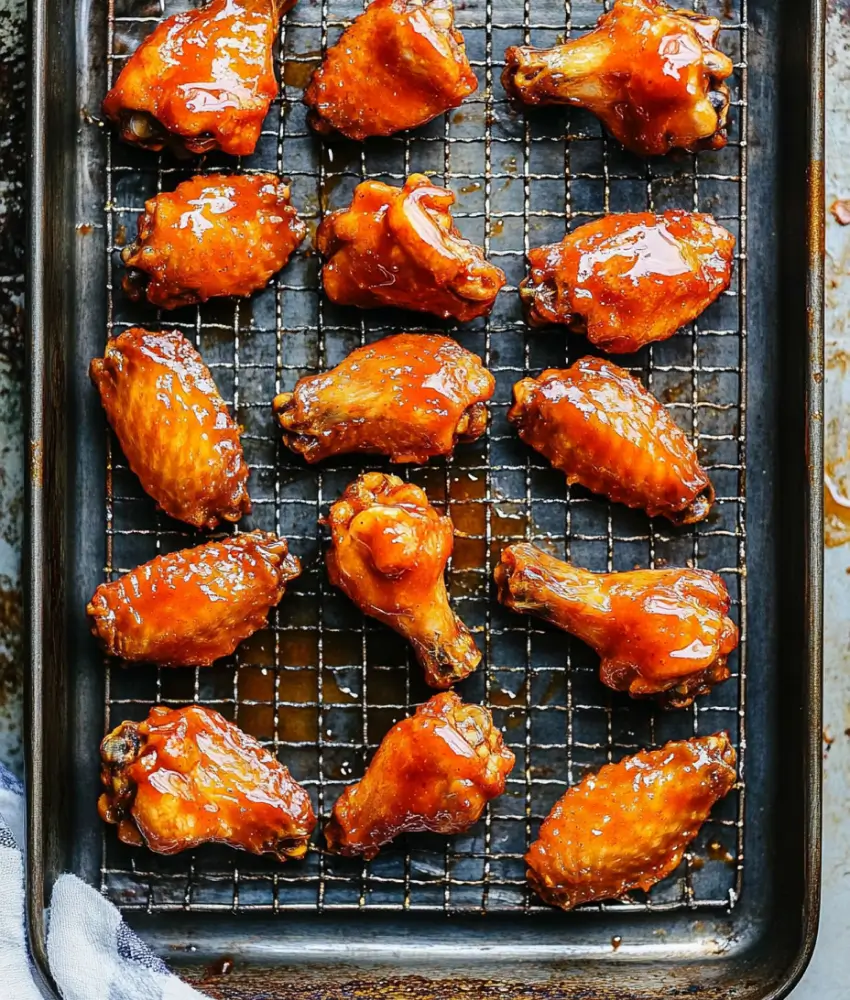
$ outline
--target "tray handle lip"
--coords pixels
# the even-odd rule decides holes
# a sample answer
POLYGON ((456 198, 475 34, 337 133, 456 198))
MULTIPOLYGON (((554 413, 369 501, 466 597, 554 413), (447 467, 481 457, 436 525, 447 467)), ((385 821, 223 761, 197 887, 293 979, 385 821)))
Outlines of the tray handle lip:
POLYGON ((41 572, 44 556, 44 509, 46 500, 43 480, 44 408, 46 393, 45 283, 45 214, 46 114, 49 91, 47 76, 49 69, 48 27, 52 0, 30 0, 28 17, 30 69, 30 86, 27 117, 27 135, 29 145, 26 300, 27 348, 27 431, 24 445, 28 450, 25 501, 26 516, 23 551, 24 614, 27 661, 25 701, 25 723, 28 752, 26 766, 27 836, 26 879, 26 932, 37 985, 45 997, 60 1000, 60 995, 49 971, 46 944, 46 915, 43 905, 45 887, 43 789, 44 776, 42 730, 44 720, 42 698, 43 670, 43 598, 41 572))
MULTIPOLYGON (((42 904, 44 897, 44 846, 40 835, 44 827, 42 726, 44 721, 42 698, 44 648, 42 631, 44 607, 40 569, 44 560, 44 521, 45 493, 42 476, 46 361, 45 318, 45 179, 49 57, 48 28, 52 0, 30 0, 29 17, 31 86, 29 91, 27 132, 29 149, 26 301, 28 394, 26 446, 28 450, 24 547, 24 597, 28 664, 25 715, 27 747, 27 857, 26 864, 27 936, 37 984, 46 998, 62 1000, 49 972, 46 947, 46 917, 42 904)), ((810 0, 809 63, 812 69, 809 94, 808 273, 806 279, 808 312, 807 483, 808 532, 806 542, 808 628, 807 651, 809 681, 803 708, 809 720, 808 742, 805 748, 805 769, 809 776, 804 874, 808 888, 803 916, 801 944, 782 979, 761 1000, 782 1000, 799 981, 811 960, 817 938, 821 884, 821 851, 820 836, 822 801, 821 739, 822 721, 823 511, 823 419, 824 339, 823 316, 824 174, 825 0, 810 0)))

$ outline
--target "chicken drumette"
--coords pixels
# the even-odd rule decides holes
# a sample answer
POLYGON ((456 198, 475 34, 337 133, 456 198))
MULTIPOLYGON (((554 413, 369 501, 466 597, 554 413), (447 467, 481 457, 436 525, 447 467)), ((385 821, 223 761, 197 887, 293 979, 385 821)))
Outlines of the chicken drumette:
POLYGON ((134 327, 109 340, 103 357, 92 360, 89 373, 98 389, 106 414, 132 470, 165 513, 197 527, 214 528, 220 520, 235 521, 251 510, 247 487, 248 467, 243 457, 239 428, 231 418, 210 373, 194 346, 178 331, 150 332, 134 327))
POLYGON ((714 490, 690 442, 660 403, 632 375, 610 362, 588 356, 564 370, 549 369, 536 378, 526 378, 514 385, 514 402, 508 414, 522 439, 537 450, 567 476, 568 484, 578 483, 617 502, 646 510, 651 517, 662 514, 675 524, 690 524, 706 517, 714 500, 714 490))
POLYGON ((621 897, 635 888, 645 891, 675 870, 716 802, 731 790, 736 780, 736 755, 726 732, 669 743, 657 750, 640 752, 591 774, 565 793, 542 824, 537 838, 526 855, 528 881, 544 901, 567 910, 586 902, 621 897))
POLYGON ((449 338, 435 334, 398 334, 356 349, 342 363, 325 373, 300 379, 292 392, 280 394, 273 402, 274 411, 284 431, 284 443, 311 462, 352 451, 385 454, 395 462, 423 462, 432 456, 451 454, 457 441, 473 441, 484 432, 487 420, 486 401, 494 394, 495 378, 481 365, 480 359, 449 338))
POLYGON ((594 573, 565 563, 524 542, 504 549, 494 573, 500 602, 516 611, 535 615, 582 639, 600 655, 600 680, 616 691, 626 691, 633 697, 658 695, 668 707, 684 707, 728 677, 727 659, 738 643, 738 629, 727 614, 731 601, 721 577, 707 570, 676 568, 609 573, 594 573))
POLYGON ((530 325, 561 323, 587 335, 590 342, 612 353, 631 352, 650 342, 664 340, 698 316, 729 286, 735 238, 709 215, 670 210, 662 215, 646 213, 611 215, 582 226, 566 236, 561 243, 536 248, 529 251, 530 273, 519 289, 530 325))
POLYGON ((123 249, 120 257, 128 269, 122 286, 133 299, 146 295, 151 304, 168 309, 198 303, 220 296, 247 296, 266 285, 270 278, 285 265, 306 234, 306 228, 290 203, 290 187, 274 174, 196 176, 178 185, 174 192, 159 194, 145 203, 145 212, 139 217, 137 240, 123 249))
POLYGON ((173 854, 213 841, 257 854, 272 853, 280 860, 303 857, 316 820, 308 793, 270 752, 216 712, 196 704, 174 710, 158 704, 143 723, 124 721, 101 742, 102 781, 107 790, 100 796, 98 807, 102 820, 117 825, 119 838, 130 845, 145 846, 160 854, 173 854))
POLYGON ((348 856, 360 855, 372 859, 382 846, 402 833, 428 831, 447 835, 461 833, 478 821, 488 801, 503 793, 507 776, 514 766, 515 756, 505 745, 486 708, 462 702, 454 692, 443 692, 419 707, 414 715, 399 722, 384 737, 362 780, 346 789, 336 803, 324 833, 330 850, 348 856))
POLYGON ((438 515, 422 489, 395 476, 375 472, 363 474, 347 488, 341 499, 332 505, 328 518, 332 542, 327 554, 329 579, 367 614, 390 626, 411 643, 430 687, 445 688, 471 674, 482 658, 468 629, 450 607, 443 574, 453 546, 453 526, 450 517, 438 515))
POLYGON ((419 126, 461 103, 478 85, 466 56, 463 37, 454 27, 454 10, 451 0, 374 0, 345 31, 337 43, 329 49, 321 66, 315 71, 304 95, 304 102, 311 110, 308 120, 315 130, 325 135, 336 131, 356 141, 371 136, 383 136, 419 126))
POLYGON ((164 20, 130 57, 103 103, 103 113, 119 127, 123 140, 157 151, 169 144, 179 153, 202 154, 218 149, 233 155, 253 154, 269 106, 278 91, 273 69, 272 48, 282 13, 294 4, 290 0, 214 0, 201 8, 182 12, 164 20))
POLYGON ((287 583, 300 574, 300 561, 289 552, 286 540, 265 532, 250 532, 160 556, 115 581, 98 587, 87 608, 94 634, 100 638, 109 654, 126 660, 156 663, 163 666, 206 666, 231 653, 239 643, 265 625, 269 610, 281 601, 287 583))
POLYGON ((722 148, 727 142, 726 126, 730 99, 725 79, 733 73, 732 60, 714 47, 721 25, 717 19, 686 10, 674 10, 659 0, 617 0, 610 12, 601 15, 597 27, 588 34, 549 49, 513 46, 506 51, 502 82, 509 95, 518 103, 533 105, 563 104, 586 108, 602 120, 613 136, 629 149, 641 155, 661 155, 676 147, 692 151, 722 148))
POLYGON ((413 174, 401 189, 372 179, 357 185, 350 207, 330 214, 321 224, 316 235, 316 246, 327 259, 322 272, 324 290, 332 301, 361 307, 398 306, 464 322, 489 313, 506 278, 503 272, 485 259, 482 250, 462 237, 453 224, 450 208, 456 198, 450 190, 434 186, 425 175, 413 174))

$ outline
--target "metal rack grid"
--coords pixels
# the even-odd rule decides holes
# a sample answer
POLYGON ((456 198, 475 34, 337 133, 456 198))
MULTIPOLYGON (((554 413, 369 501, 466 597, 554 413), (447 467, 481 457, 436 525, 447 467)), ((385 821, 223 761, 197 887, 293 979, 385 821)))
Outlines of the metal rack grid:
MULTIPOLYGON (((506 790, 471 831, 453 839, 421 834, 401 839, 368 864, 311 850, 305 861, 285 865, 213 846, 168 859, 120 844, 111 828, 104 831, 100 889, 125 910, 442 910, 452 912, 526 912, 544 908, 526 887, 522 855, 552 804, 589 769, 668 739, 727 729, 736 745, 742 781, 717 807, 675 875, 631 900, 589 907, 599 912, 731 908, 739 898, 743 878, 745 707, 746 100, 747 0, 709 0, 698 7, 723 19, 720 45, 735 61, 729 144, 724 150, 645 161, 625 153, 584 112, 550 109, 524 117, 509 110, 499 79, 504 49, 512 43, 549 44, 591 28, 602 8, 593 0, 524 0, 521 22, 515 21, 513 0, 481 0, 459 5, 457 16, 480 86, 461 108, 412 133, 362 144, 317 138, 307 127, 300 94, 322 52, 361 9, 361 0, 301 0, 281 24, 278 73, 283 85, 254 156, 238 161, 216 154, 189 165, 129 149, 104 129, 106 147, 107 337, 133 325, 177 327, 193 338, 244 430, 254 514, 239 525, 281 532, 305 567, 265 629, 212 669, 170 670, 106 663, 105 729, 146 715, 152 703, 211 705, 273 748, 310 792, 322 820, 345 785, 360 776, 385 731, 430 694, 401 639, 361 614, 326 582, 320 517, 359 470, 390 467, 381 460, 346 458, 309 469, 280 446, 269 408, 272 397, 302 376, 337 364, 353 347, 400 329, 441 329, 425 316, 341 309, 323 299, 310 238, 270 287, 247 301, 219 301, 166 314, 127 301, 120 289, 120 251, 146 198, 198 171, 270 169, 292 179, 293 200, 313 232, 323 213, 348 204, 354 185, 367 176, 397 182, 416 169, 456 191, 458 226, 507 272, 508 282, 490 318, 446 330, 481 356, 498 381, 487 435, 448 459, 402 470, 454 519, 458 538, 448 573, 452 600, 485 653, 481 668, 458 688, 465 699, 486 703, 518 759, 506 790), (505 418, 512 384, 529 373, 570 363, 590 351, 585 339, 559 331, 527 332, 516 293, 529 247, 559 240, 566 230, 609 211, 662 210, 670 206, 709 211, 738 236, 734 284, 697 322, 671 339, 624 358, 691 435, 718 491, 716 508, 703 524, 679 530, 571 487, 513 434, 505 418), (661 712, 611 692, 597 680, 597 660, 582 644, 545 625, 503 609, 493 598, 492 571, 502 546, 522 538, 594 570, 689 564, 715 569, 727 582, 742 635, 729 680, 684 712, 661 712)), ((108 434, 105 579, 112 579, 159 553, 202 542, 201 536, 155 512, 108 434)), ((110 84, 131 51, 161 17, 187 5, 109 0, 107 38, 110 84)))

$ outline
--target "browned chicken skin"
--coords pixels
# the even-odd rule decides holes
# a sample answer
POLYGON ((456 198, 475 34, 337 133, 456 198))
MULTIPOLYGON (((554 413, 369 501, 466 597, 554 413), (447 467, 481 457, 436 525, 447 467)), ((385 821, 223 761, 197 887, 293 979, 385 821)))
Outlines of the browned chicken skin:
POLYGON ((532 446, 567 476, 568 484, 578 483, 617 502, 646 510, 651 517, 662 514, 675 524, 690 524, 706 517, 714 500, 714 490, 691 444, 661 404, 632 375, 608 361, 587 357, 563 370, 549 369, 536 378, 526 378, 514 385, 514 403, 507 414, 523 441, 532 446))
POLYGON ((130 845, 145 846, 159 854, 173 854, 213 841, 257 854, 272 853, 280 860, 303 857, 316 821, 309 795, 274 755, 215 711, 196 704, 173 710, 158 704, 143 723, 124 721, 101 742, 102 781, 107 791, 100 796, 98 807, 102 820, 117 825, 119 838, 130 845))
POLYGON ((423 490, 392 475, 374 472, 362 474, 331 507, 328 518, 332 541, 326 557, 330 582, 341 589, 365 613, 390 626, 411 643, 430 687, 446 688, 470 675, 482 658, 469 631, 450 607, 443 574, 453 546, 453 527, 450 517, 437 514, 423 490))
POLYGON ((695 319, 729 286, 735 238, 707 215, 676 210, 659 215, 640 213, 613 214, 581 226, 558 243, 529 251, 530 275, 519 288, 530 325, 565 324, 586 335, 592 344, 612 353, 634 352, 649 342, 664 340, 695 319))
POLYGON ((616 691, 626 691, 633 697, 659 695, 667 707, 684 707, 691 704, 696 695, 708 692, 714 685, 728 678, 727 658, 738 645, 738 629, 727 614, 731 601, 720 576, 707 570, 676 568, 597 574, 565 563, 524 542, 504 549, 494 574, 500 602, 516 611, 535 615, 582 639, 601 656, 600 680, 616 691))
POLYGON ((327 260, 322 272, 324 290, 332 301, 362 307, 397 306, 464 322, 489 313, 506 278, 503 272, 485 259, 482 250, 462 237, 454 225, 450 209, 456 198, 450 190, 434 186, 426 176, 413 173, 401 188, 370 180, 357 185, 350 207, 330 214, 318 228, 315 245, 327 260))
POLYGON ((284 443, 312 463, 334 455, 356 452, 386 454, 395 462, 424 462, 431 456, 451 454, 457 441, 473 441, 485 431, 487 419, 486 401, 493 395, 495 378, 481 365, 480 359, 449 338, 435 334, 410 334, 402 333, 356 349, 343 362, 325 373, 300 379, 293 392, 280 394, 273 402, 273 410, 284 431, 284 443))
POLYGON ((582 903, 621 897, 635 888, 645 891, 675 870, 717 801, 729 793, 736 781, 736 755, 726 733, 667 743, 662 749, 640 752, 617 763, 607 765, 569 789, 551 811, 525 857, 529 883, 545 902, 568 910, 582 903))
POLYGON ((370 136, 383 136, 419 126, 461 103, 478 85, 467 58, 462 34, 454 28, 454 10, 451 0, 373 0, 345 31, 337 43, 329 49, 321 66, 315 71, 304 95, 304 102, 311 110, 308 120, 315 130, 325 135, 335 131, 358 141, 370 136))
POLYGON ((506 778, 514 766, 515 756, 503 743, 502 734, 494 727, 489 710, 478 705, 464 704, 454 692, 442 692, 419 707, 414 715, 397 723, 383 739, 362 780, 345 790, 335 804, 324 834, 331 852, 373 859, 381 847, 402 833, 429 831, 448 835, 466 831, 479 819, 488 801, 504 792, 506 778))
POLYGON ((300 574, 300 561, 290 553, 285 540, 269 533, 250 532, 160 556, 115 581, 99 586, 87 608, 94 634, 100 638, 109 654, 131 661, 151 662, 164 666, 206 666, 233 652, 238 644, 266 624, 269 610, 281 601, 287 583, 300 574))
POLYGON ((168 145, 191 154, 203 154, 217 149, 233 155, 248 155, 254 152, 268 109, 278 90, 273 70, 272 48, 282 13, 294 4, 289 0, 279 5, 273 0, 211 0, 205 6, 177 14, 162 21, 131 56, 104 101, 103 112, 119 127, 123 140, 157 151, 168 145))
POLYGON ((595 114, 623 146, 640 155, 662 155, 677 147, 688 150, 717 149, 726 145, 729 92, 724 80, 734 72, 731 59, 714 47, 720 30, 719 20, 687 10, 673 10, 660 0, 617 0, 610 12, 603 14, 593 32, 549 49, 510 47, 505 54, 506 65, 502 78, 505 89, 516 102, 531 105, 565 104, 585 108, 595 114))
POLYGON ((120 257, 128 269, 122 285, 131 299, 145 296, 153 305, 168 309, 199 303, 218 296, 246 296, 263 287, 285 265, 306 234, 306 228, 290 203, 290 187, 274 174, 195 176, 179 185, 174 192, 159 194, 145 203, 145 210, 139 218, 137 240, 123 249, 120 257))
POLYGON ((239 428, 231 418, 210 373, 194 346, 178 331, 150 332, 134 327, 109 340, 103 358, 94 358, 89 373, 98 390, 107 416, 133 472, 166 514, 197 527, 213 528, 222 520, 234 522, 252 509, 247 489, 248 467, 243 457, 239 428))

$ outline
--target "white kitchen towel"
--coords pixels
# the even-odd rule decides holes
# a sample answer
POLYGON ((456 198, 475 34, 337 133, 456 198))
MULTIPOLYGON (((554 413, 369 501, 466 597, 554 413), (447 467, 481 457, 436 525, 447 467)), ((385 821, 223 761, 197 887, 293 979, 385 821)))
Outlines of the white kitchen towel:
MULTIPOLYGON (((47 952, 51 974, 64 1000, 204 1000, 204 996, 178 979, 124 923, 115 907, 92 888, 74 876, 67 874, 58 879, 54 888, 48 918, 47 952)), ((23 786, 0 764, 0 1000, 40 1000, 41 994, 34 982, 26 945, 23 858, 19 845, 24 844, 24 805, 23 786)))

